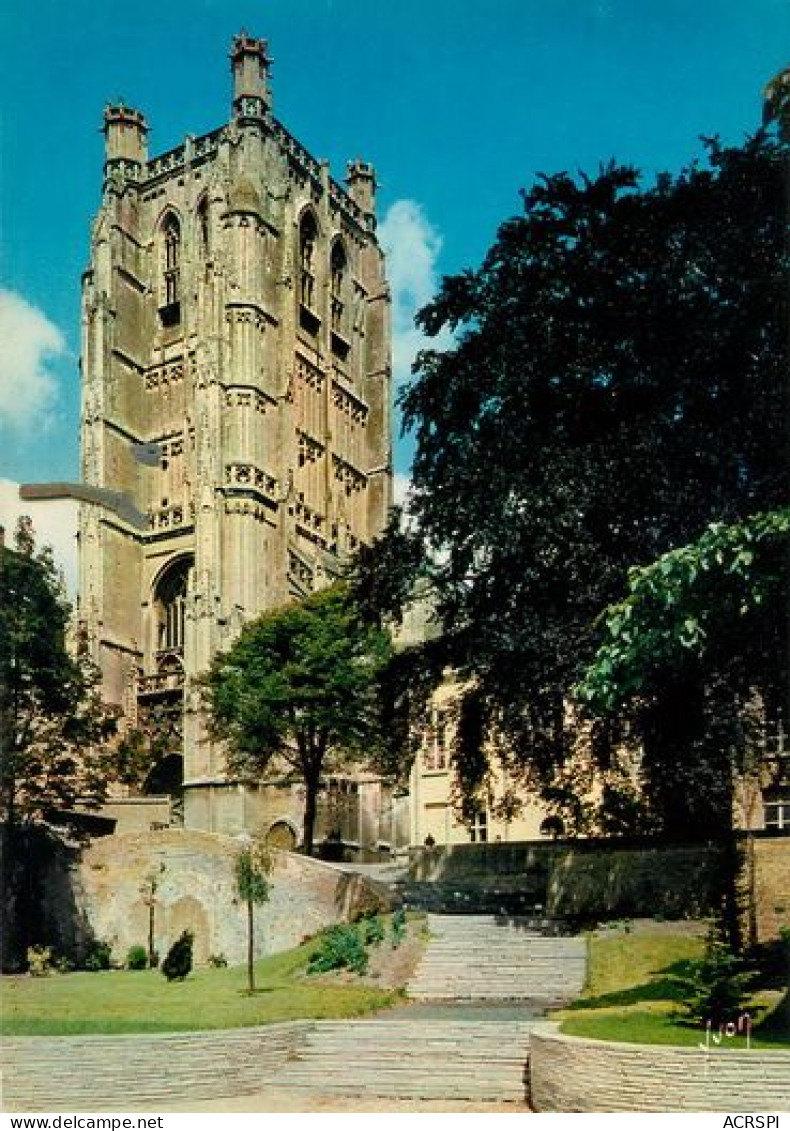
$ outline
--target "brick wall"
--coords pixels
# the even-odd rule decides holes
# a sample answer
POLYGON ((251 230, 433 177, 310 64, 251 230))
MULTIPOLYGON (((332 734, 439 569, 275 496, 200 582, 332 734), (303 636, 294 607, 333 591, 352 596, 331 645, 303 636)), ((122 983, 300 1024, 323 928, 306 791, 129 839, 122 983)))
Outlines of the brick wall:
POLYGON ((530 1035, 529 1083, 532 1106, 536 1112, 781 1112, 790 1110, 790 1052, 731 1051, 719 1046, 708 1051, 698 1048, 634 1045, 589 1040, 561 1035, 555 1023, 541 1022, 530 1035))

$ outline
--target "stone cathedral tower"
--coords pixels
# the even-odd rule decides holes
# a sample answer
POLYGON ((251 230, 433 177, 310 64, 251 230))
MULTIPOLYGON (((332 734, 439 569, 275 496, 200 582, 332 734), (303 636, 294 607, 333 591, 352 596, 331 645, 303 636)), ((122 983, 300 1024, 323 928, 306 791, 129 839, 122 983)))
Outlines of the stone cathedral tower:
POLYGON ((206 735, 194 682, 217 651, 230 645, 245 620, 324 584, 342 556, 381 531, 391 502, 390 376, 390 298, 375 232, 375 173, 368 163, 352 161, 343 189, 271 114, 267 42, 241 34, 232 41, 233 100, 230 123, 149 160, 144 115, 121 104, 106 108, 103 199, 92 229, 91 262, 83 283, 82 475, 84 483, 122 493, 134 506, 82 506, 80 612, 102 671, 105 695, 135 723, 155 725, 167 739, 160 780, 183 775, 185 824, 228 832, 255 825, 255 798, 226 776, 222 752, 206 735))

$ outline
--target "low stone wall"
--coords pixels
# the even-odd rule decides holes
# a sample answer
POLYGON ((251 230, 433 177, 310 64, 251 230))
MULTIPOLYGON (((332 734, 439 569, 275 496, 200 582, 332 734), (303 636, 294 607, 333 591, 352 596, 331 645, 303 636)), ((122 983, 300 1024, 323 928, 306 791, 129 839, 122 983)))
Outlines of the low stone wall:
POLYGON ((554 1022, 538 1023, 530 1035, 529 1090, 533 1109, 538 1112, 785 1112, 790 1110, 790 1052, 732 1051, 717 1045, 709 1051, 699 1048, 623 1044, 563 1036, 554 1022))
POLYGON ((315 1023, 303 1021, 254 1028, 191 1033, 39 1038, 5 1038, 1 1040, 3 1110, 30 1112, 99 1111, 128 1111, 140 1106, 184 1104, 183 1110, 189 1111, 189 1101, 254 1094, 274 1082, 283 1065, 304 1045, 315 1023))
MULTIPOLYGON (((47 941, 66 954, 84 950, 91 938, 109 942, 114 960, 123 961, 131 945, 147 945, 150 911, 145 899, 152 876, 156 882, 154 917, 155 946, 162 956, 184 928, 194 932, 194 961, 204 964, 210 955, 224 955, 231 965, 243 962, 246 956, 246 905, 241 904, 235 892, 234 868, 240 845, 237 838, 185 829, 169 829, 153 832, 121 834, 97 839, 71 860, 70 866, 50 867, 41 892, 50 922, 47 941)), ((269 901, 256 909, 256 957, 288 949, 325 926, 349 918, 360 908, 381 903, 361 876, 351 875, 315 860, 284 852, 277 853, 269 901)))
MULTIPOLYGON (((645 839, 582 839, 572 840, 452 845, 413 849, 410 855, 410 879, 418 882, 451 885, 468 892, 488 890, 521 892, 550 917, 571 920, 620 917, 698 918, 717 909, 728 862, 725 844, 715 843, 674 844, 645 839)), ((759 940, 775 937, 783 923, 790 923, 790 837, 758 833, 750 837, 739 835, 737 841, 745 866, 749 852, 753 852, 755 918, 759 940)))

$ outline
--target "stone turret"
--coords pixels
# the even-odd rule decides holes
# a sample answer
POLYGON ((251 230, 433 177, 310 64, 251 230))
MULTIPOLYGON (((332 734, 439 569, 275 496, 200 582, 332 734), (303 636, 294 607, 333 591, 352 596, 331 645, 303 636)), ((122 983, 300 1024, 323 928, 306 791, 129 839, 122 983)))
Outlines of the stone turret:
POLYGON ((360 207, 364 214, 367 226, 371 230, 375 230, 375 216, 377 181, 373 165, 360 159, 356 159, 348 163, 346 181, 350 198, 360 207))
POLYGON ((105 173, 117 170, 127 177, 137 179, 147 160, 147 140, 148 126, 145 118, 140 111, 120 104, 105 107, 103 131, 105 135, 105 173))
POLYGON ((262 118, 271 103, 268 81, 271 60, 268 54, 268 44, 266 40, 252 37, 243 32, 233 38, 230 56, 233 79, 233 110, 237 119, 262 118))

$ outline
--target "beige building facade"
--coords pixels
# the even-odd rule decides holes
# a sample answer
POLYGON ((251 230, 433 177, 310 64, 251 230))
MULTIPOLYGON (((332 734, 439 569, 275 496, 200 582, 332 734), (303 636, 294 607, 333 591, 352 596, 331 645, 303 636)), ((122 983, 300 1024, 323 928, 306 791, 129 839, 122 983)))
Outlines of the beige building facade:
POLYGON ((240 34, 231 44, 232 110, 228 124, 151 158, 147 152, 147 122, 139 109, 109 105, 104 115, 105 155, 102 201, 92 227, 90 263, 82 284, 82 480, 105 491, 102 503, 83 504, 80 523, 80 615, 101 671, 105 698, 120 707, 128 721, 167 736, 167 753, 151 776, 151 793, 183 784, 185 824, 225 833, 258 826, 272 806, 228 776, 222 750, 207 734, 195 681, 219 651, 231 645, 245 620, 322 586, 336 574, 340 560, 383 528, 391 504, 390 297, 376 231, 376 176, 371 164, 351 161, 344 187, 331 178, 327 164, 312 157, 272 114, 267 42, 240 34))

